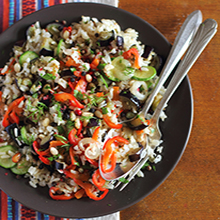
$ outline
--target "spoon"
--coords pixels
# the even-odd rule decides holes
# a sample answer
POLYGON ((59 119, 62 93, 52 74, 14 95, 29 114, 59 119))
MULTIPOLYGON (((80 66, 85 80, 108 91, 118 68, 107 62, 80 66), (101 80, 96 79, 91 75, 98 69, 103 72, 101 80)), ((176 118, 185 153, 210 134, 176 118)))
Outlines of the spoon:
POLYGON ((175 67, 189 46, 194 35, 202 21, 202 14, 200 10, 196 10, 189 15, 183 24, 175 40, 167 59, 165 64, 158 79, 157 83, 154 89, 146 101, 141 111, 133 118, 126 121, 125 121, 128 125, 128 126, 134 130, 141 130, 148 126, 144 123, 143 123, 147 113, 152 104, 155 97, 158 93, 165 82, 170 75, 172 71, 175 67))
POLYGON ((206 46, 215 34, 217 30, 217 24, 215 20, 211 19, 206 19, 200 26, 197 32, 193 41, 184 57, 170 82, 164 95, 157 107, 151 119, 150 120, 150 124, 149 126, 153 133, 149 136, 153 139, 157 139, 157 140, 161 139, 161 132, 159 128, 158 122, 159 122, 160 115, 164 107, 178 87, 179 85, 187 74, 190 69, 197 59, 206 46))
MULTIPOLYGON (((190 46, 183 59, 180 63, 172 79, 169 84, 165 93, 162 99, 158 105, 151 119, 150 120, 150 128, 154 130, 153 134, 148 138, 151 139, 155 139, 159 140, 161 137, 161 133, 159 129, 158 123, 160 114, 164 107, 176 90, 193 65, 200 55, 204 49, 213 37, 217 31, 217 26, 218 26, 216 21, 212 19, 207 19, 200 25, 198 30, 190 46)), ((148 155, 146 155, 140 163, 129 172, 129 177, 126 182, 120 189, 121 192, 127 185, 141 169, 148 159, 148 155)), ((120 181, 115 187, 115 188, 120 185, 120 181)))
MULTIPOLYGON (((160 78, 160 83, 158 83, 156 89, 151 95, 151 97, 156 95, 160 88, 165 81, 168 77, 175 66, 187 49, 199 25, 202 21, 202 16, 201 11, 197 10, 190 14, 185 21, 179 32, 172 48, 170 54, 167 59, 167 61, 161 74, 162 74, 160 78)), ((99 166, 100 175, 107 181, 116 180, 125 176, 132 169, 138 164, 142 157, 143 148, 144 149, 146 149, 146 146, 141 149, 136 153, 140 155, 140 156, 138 160, 134 162, 128 163, 127 167, 125 170, 120 164, 116 164, 116 168, 112 171, 105 174, 99 166)), ((145 113, 149 108, 146 111, 146 104, 144 108, 139 115, 144 113, 144 119, 145 117, 145 113)), ((99 163, 102 161, 102 154, 100 154, 99 163)), ((153 98, 151 98, 151 103, 152 105, 153 99, 153 98)), ((139 123, 139 119, 138 117, 138 121, 139 123)))

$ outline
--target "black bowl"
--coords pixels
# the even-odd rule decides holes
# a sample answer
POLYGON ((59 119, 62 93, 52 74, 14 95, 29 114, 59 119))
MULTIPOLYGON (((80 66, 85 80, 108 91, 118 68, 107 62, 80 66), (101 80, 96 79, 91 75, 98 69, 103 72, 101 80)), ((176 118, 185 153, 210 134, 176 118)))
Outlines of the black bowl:
MULTIPOLYGON (((28 185, 28 179, 23 179, 17 180, 15 176, 8 170, 0 167, 0 188, 17 201, 28 207, 43 213, 60 217, 78 218, 95 217, 105 215, 124 209, 138 202, 154 191, 168 176, 174 168, 184 152, 189 136, 192 124, 193 107, 192 94, 190 84, 188 78, 186 77, 170 101, 167 110, 168 119, 163 123, 161 123, 161 129, 163 133, 164 145, 163 160, 155 166, 157 171, 145 172, 145 178, 136 178, 121 192, 117 189, 113 190, 101 201, 95 201, 85 198, 79 200, 75 199, 68 201, 55 201, 50 198, 48 194, 48 188, 39 187, 35 189, 28 185)), ((169 52, 171 46, 161 33, 148 23, 140 18, 124 10, 106 5, 90 3, 69 3, 54 6, 38 11, 22 19, 13 25, 0 35, 0 66, 3 67, 4 63, 8 60, 13 44, 17 41, 25 38, 25 33, 28 26, 39 20, 42 26, 54 20, 65 20, 70 23, 74 21, 79 21, 82 15, 91 17, 115 19, 119 24, 123 30, 129 27, 136 29, 140 35, 139 39, 145 44, 155 47, 155 51, 163 57, 166 58, 169 52)))

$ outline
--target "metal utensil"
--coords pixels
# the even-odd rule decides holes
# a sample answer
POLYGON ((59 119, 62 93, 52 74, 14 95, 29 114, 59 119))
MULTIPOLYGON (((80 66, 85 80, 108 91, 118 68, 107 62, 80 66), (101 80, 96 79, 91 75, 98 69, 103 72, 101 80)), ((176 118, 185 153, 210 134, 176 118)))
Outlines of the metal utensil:
MULTIPOLYGON (((202 16, 201 11, 197 10, 195 11, 189 15, 183 24, 177 36, 173 46, 167 59, 164 69, 161 74, 160 80, 151 96, 150 100, 154 101, 153 100, 153 96, 155 96, 159 90, 162 85, 168 77, 175 66, 185 52, 189 46, 194 35, 199 25, 202 21, 202 16)), ((101 171, 103 170, 100 167, 100 173, 103 178, 108 181, 115 180, 125 176, 129 173, 132 168, 133 170, 138 163, 139 163, 140 159, 135 162, 128 164, 128 165, 127 169, 123 169, 118 163, 116 167, 112 172, 105 173, 101 171)), ((102 155, 101 153, 99 160, 100 161, 102 161, 102 155)), ((149 108, 146 109, 147 106, 145 105, 144 109, 146 112, 149 108)), ((140 114, 146 113, 142 111, 140 114)), ((140 150, 140 155, 142 152, 142 150, 140 150)), ((150 101, 146 102, 148 103, 152 102, 150 101)))
MULTIPOLYGON (((160 114, 163 109, 165 105, 170 99, 190 69, 204 49, 213 37, 217 31, 217 26, 218 26, 216 21, 212 19, 207 19, 200 25, 198 30, 189 48, 184 57, 180 63, 172 79, 169 84, 165 93, 162 99, 158 105, 150 121, 150 126, 154 131, 154 132, 150 138, 156 139, 160 139, 161 137, 161 133, 159 129, 158 123, 160 114)), ((124 189, 126 186, 141 169, 145 163, 148 159, 147 155, 146 157, 130 172, 128 180, 127 178, 128 183, 126 183, 121 187, 120 191, 124 189)))
POLYGON ((169 54, 160 75, 156 85, 149 97, 147 99, 141 111, 132 119, 128 120, 127 122, 129 121, 129 127, 134 127, 141 122, 140 118, 146 118, 146 115, 148 111, 152 104, 155 97, 156 96, 179 61, 188 48, 192 40, 194 35, 202 21, 202 14, 200 10, 196 10, 189 15, 183 24, 176 38, 169 54))

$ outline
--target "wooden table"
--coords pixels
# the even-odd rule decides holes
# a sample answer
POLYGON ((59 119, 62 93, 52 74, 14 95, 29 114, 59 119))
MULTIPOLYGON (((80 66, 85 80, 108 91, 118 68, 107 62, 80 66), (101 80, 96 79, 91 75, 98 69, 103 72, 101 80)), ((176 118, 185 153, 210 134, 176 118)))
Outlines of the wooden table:
MULTIPOLYGON (((189 73, 190 82, 193 90, 194 106, 194 120, 191 135, 186 149, 178 165, 164 183, 151 194, 138 203, 125 210, 121 211, 121 220, 153 220, 186 219, 211 220, 220 219, 220 127, 220 65, 220 60, 219 56, 220 46, 220 35, 218 32, 201 55, 198 60, 189 73)), ((193 11, 198 9, 202 11, 203 19, 212 18, 219 22, 220 20, 220 5, 219 1, 209 0, 210 1, 200 0, 196 1, 188 0, 181 1, 161 0, 154 1, 146 0, 120 0, 119 7, 132 13, 137 15, 150 23, 155 27, 167 38, 170 43, 173 43, 176 36, 182 24, 187 16, 193 11)))

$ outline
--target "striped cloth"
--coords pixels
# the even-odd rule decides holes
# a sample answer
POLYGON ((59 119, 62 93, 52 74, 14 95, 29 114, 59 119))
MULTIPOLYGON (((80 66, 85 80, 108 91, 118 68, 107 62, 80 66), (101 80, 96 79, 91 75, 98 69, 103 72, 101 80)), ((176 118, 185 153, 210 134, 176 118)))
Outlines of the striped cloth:
POLYGON ((117 7, 118 5, 118 0, 0 0, 0 33, 1 33, 11 25, 23 17, 40 9, 45 8, 50 6, 64 3, 77 2, 90 2, 103 3, 115 6, 117 7))
MULTIPOLYGON (((65 3, 76 2, 90 2, 103 3, 115 6, 116 8, 118 5, 118 0, 0 0, 0 33, 1 33, 14 23, 23 17, 40 9, 48 7, 53 5, 65 3)), ((0 189, 0 220, 74 220, 70 219, 55 217, 40 213, 28 208, 17 202, 7 195, 0 189)), ((119 212, 110 215, 97 218, 86 219, 88 220, 120 220, 119 212)), ((82 219, 76 219, 79 220, 84 220, 82 219)))

